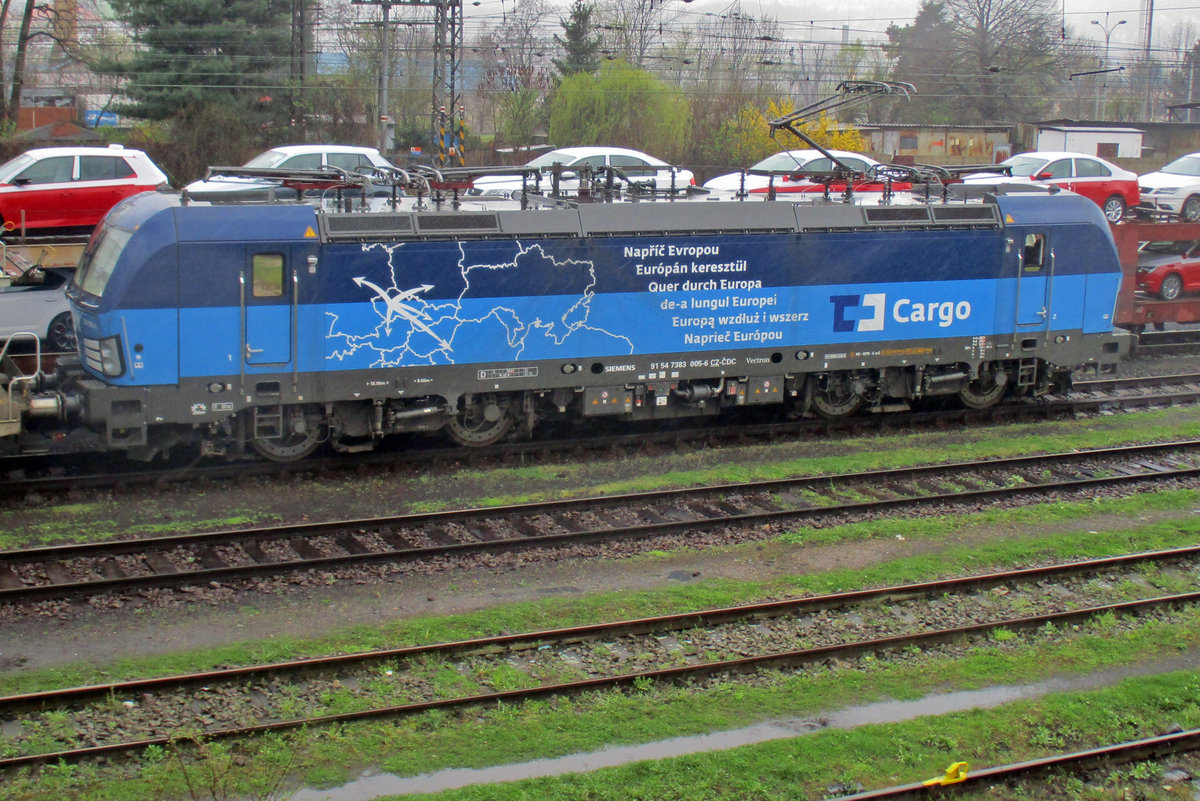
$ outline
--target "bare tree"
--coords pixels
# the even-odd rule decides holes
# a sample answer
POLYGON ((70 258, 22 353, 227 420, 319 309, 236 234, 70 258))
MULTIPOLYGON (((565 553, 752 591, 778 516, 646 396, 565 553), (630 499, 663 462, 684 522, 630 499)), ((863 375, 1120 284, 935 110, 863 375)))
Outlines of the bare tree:
MULTIPOLYGON (((346 3, 327 3, 320 7, 324 17, 320 29, 329 31, 316 46, 327 53, 336 53, 345 61, 344 81, 362 96, 361 103, 347 104, 347 98, 338 96, 347 90, 318 85, 313 91, 313 105, 318 114, 336 121, 338 105, 349 110, 361 105, 372 111, 366 116, 373 120, 384 112, 396 121, 395 135, 398 146, 403 140, 413 144, 428 140, 431 90, 428 73, 428 62, 432 53, 432 14, 427 6, 393 5, 388 32, 389 42, 389 109, 378 110, 383 34, 377 10, 371 6, 346 3)), ((370 131, 363 140, 370 141, 370 131)), ((356 111, 353 116, 361 116, 361 111, 356 111)))
POLYGON ((715 168, 725 169, 742 163, 735 148, 736 139, 728 135, 724 128, 739 118, 740 110, 747 106, 764 109, 769 100, 795 92, 797 68, 797 46, 784 40, 776 20, 743 14, 739 2, 732 5, 722 14, 704 17, 699 23, 682 30, 665 54, 659 73, 671 70, 673 79, 690 96, 692 115, 692 133, 687 140, 686 163, 698 169, 715 168))
POLYGON ((1039 100, 1051 85, 1059 65, 1061 41, 1054 6, 1047 0, 945 0, 945 13, 952 28, 951 41, 953 62, 957 69, 956 77, 967 108, 982 122, 993 122, 1027 116, 1028 110, 1042 104, 1039 100))
POLYGON ((601 26, 610 34, 605 38, 612 43, 613 56, 622 58, 637 68, 646 68, 652 45, 672 37, 671 32, 680 13, 677 3, 670 3, 663 0, 612 0, 599 7, 601 26))
POLYGON ((545 122, 545 99, 553 84, 553 64, 554 46, 551 33, 543 23, 548 19, 556 19, 547 0, 522 0, 497 26, 485 29, 480 35, 474 48, 484 68, 484 76, 478 90, 482 108, 490 111, 494 129, 499 131, 508 144, 519 146, 529 145, 532 137, 545 122))

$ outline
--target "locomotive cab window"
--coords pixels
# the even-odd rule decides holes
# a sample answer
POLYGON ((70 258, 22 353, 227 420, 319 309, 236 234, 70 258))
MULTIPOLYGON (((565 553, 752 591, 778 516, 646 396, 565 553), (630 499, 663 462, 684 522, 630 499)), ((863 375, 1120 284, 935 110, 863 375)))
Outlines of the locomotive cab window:
POLYGON ((279 297, 284 294, 284 258, 282 254, 274 253, 259 253, 252 256, 252 278, 253 296, 258 298, 279 297))
POLYGON ((1036 273, 1042 271, 1045 261, 1045 234, 1027 234, 1024 241, 1024 245, 1022 253, 1023 269, 1024 273, 1036 273))

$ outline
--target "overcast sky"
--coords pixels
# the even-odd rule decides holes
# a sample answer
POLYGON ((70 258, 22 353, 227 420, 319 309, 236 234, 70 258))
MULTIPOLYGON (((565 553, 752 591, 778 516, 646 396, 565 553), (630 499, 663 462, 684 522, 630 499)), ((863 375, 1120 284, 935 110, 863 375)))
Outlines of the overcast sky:
MULTIPOLYGON (((812 24, 814 30, 839 30, 844 25, 849 25, 851 38, 880 38, 890 23, 907 24, 915 18, 921 0, 854 0, 852 16, 846 16, 849 3, 830 0, 743 0, 742 12, 758 16, 768 16, 801 26, 789 25, 788 35, 797 37, 812 24)), ((1076 35, 1089 37, 1103 42, 1102 25, 1092 25, 1091 20, 1105 22, 1104 12, 1109 12, 1108 23, 1112 28, 1110 47, 1115 55, 1120 47, 1141 51, 1141 0, 1057 0, 1059 13, 1076 35), (1114 25, 1121 19, 1126 19, 1126 24, 1114 25)), ((1158 50, 1167 44, 1162 37, 1182 23, 1192 22, 1194 36, 1200 35, 1196 22, 1200 17, 1200 5, 1194 0, 1154 0, 1154 48, 1158 50)), ((719 13, 729 7, 727 0, 695 0, 685 7, 692 13, 719 13)))
MULTIPOLYGON (((792 40, 840 41, 842 26, 848 26, 851 40, 880 41, 889 24, 907 25, 916 17, 921 0, 832 0, 742 0, 742 12, 755 17, 772 17, 784 24, 784 35, 792 40), (852 16, 847 16, 847 6, 853 5, 852 16)), ((1091 24, 1093 18, 1104 23, 1104 12, 1108 12, 1112 31, 1110 47, 1115 60, 1125 50, 1131 60, 1141 53, 1141 0, 1055 0, 1061 17, 1075 33, 1103 43, 1104 35, 1101 26, 1091 24), (1115 25, 1120 18, 1128 21, 1123 25, 1115 25)), ((1154 48, 1161 59, 1172 59, 1176 53, 1164 53, 1163 48, 1175 46, 1178 38, 1169 35, 1182 24, 1191 24, 1190 38, 1200 37, 1200 0, 1154 0, 1154 48)), ((505 12, 511 12, 521 0, 479 0, 478 5, 468 0, 463 4, 467 23, 486 22, 496 24, 505 12)), ((730 0, 660 0, 679 8, 679 23, 685 23, 712 14, 726 13, 731 7, 730 0)), ((550 0, 552 5, 562 8, 564 18, 572 0, 550 0)), ((559 29, 557 17, 544 20, 556 33, 559 29)))
MULTIPOLYGON (((845 26, 850 40, 880 41, 886 38, 884 33, 890 24, 904 25, 912 23, 922 0, 742 0, 741 12, 757 18, 768 17, 780 20, 783 38, 794 41, 840 41, 845 26), (846 13, 852 5, 852 16, 846 13)), ((1141 0, 1053 0, 1058 11, 1056 23, 1064 19, 1069 31, 1103 45, 1105 16, 1111 30, 1110 49, 1112 61, 1134 61, 1141 57, 1143 45, 1141 17, 1141 0)), ((1200 0, 1153 0, 1154 54, 1160 60, 1173 61, 1181 56, 1176 49, 1182 41, 1193 44, 1200 35, 1200 0), (1180 31, 1187 26, 1187 39, 1181 39, 1180 31)), ((464 0, 465 21, 470 29, 473 23, 497 25, 506 13, 512 12, 522 0, 464 0)), ((727 13, 733 6, 729 0, 657 0, 678 10, 676 25, 699 21, 708 15, 727 13)), ((547 0, 561 12, 544 17, 541 23, 548 36, 562 31, 558 20, 567 16, 572 0, 547 0)))

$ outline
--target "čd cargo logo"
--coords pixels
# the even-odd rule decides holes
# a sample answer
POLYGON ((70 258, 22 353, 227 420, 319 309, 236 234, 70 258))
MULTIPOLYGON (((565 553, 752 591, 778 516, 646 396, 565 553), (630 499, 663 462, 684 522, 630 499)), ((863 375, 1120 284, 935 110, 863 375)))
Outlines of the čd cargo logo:
MULTIPOLYGON (((883 331, 888 309, 886 295, 882 293, 858 295, 838 295, 829 297, 834 306, 834 333, 883 331)), ((902 297, 890 306, 890 319, 897 324, 924 323, 932 322, 943 328, 949 327, 953 322, 968 319, 971 313, 971 304, 967 301, 936 301, 924 302, 902 297)))

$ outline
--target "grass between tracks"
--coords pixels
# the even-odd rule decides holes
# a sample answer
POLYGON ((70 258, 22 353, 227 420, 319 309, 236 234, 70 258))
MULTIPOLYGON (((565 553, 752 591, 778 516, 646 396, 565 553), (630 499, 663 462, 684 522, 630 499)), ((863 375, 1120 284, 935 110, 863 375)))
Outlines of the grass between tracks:
MULTIPOLYGON (((264 792, 286 773, 301 782, 331 786, 354 778, 364 764, 405 776, 448 767, 481 767, 740 727, 762 719, 810 717, 823 711, 887 698, 918 699, 928 692, 999 684, 1171 656, 1200 646, 1200 616, 1193 610, 1139 625, 1107 617, 1065 632, 1048 628, 1029 638, 995 638, 956 655, 910 652, 901 659, 819 667, 799 675, 769 674, 750 680, 720 682, 704 689, 646 684, 629 693, 607 692, 453 715, 428 714, 402 720, 325 728, 228 747, 153 749, 125 766, 59 765, 6 777, 0 799, 106 801, 208 797, 209 787, 222 791, 220 798, 268 797, 264 792), (205 792, 189 796, 188 784, 205 792)), ((1059 693, 1005 705, 847 729, 825 729, 806 736, 571 775, 448 791, 437 797, 450 799, 717 800, 820 798, 830 785, 879 787, 937 776, 953 761, 968 760, 976 768, 1156 734, 1171 726, 1200 727, 1200 674, 1191 670, 1132 678, 1094 691, 1059 693)), ((1109 778, 1118 789, 1128 777, 1119 772, 1109 778)), ((1128 796, 1082 795, 1067 798, 1116 798, 1128 796)), ((1135 769, 1154 779, 1156 768, 1135 769)))
MULTIPOLYGON (((407 775, 448 767, 479 767, 732 728, 767 719, 811 716, 840 707, 886 698, 913 699, 934 691, 988 686, 1169 657, 1200 646, 1200 610, 1138 625, 1107 617, 1067 631, 1045 630, 1036 638, 1000 635, 962 655, 911 652, 902 658, 817 668, 800 675, 772 674, 755 680, 722 682, 711 688, 643 686, 631 693, 603 693, 451 715, 431 714, 389 722, 333 727, 227 747, 151 751, 127 766, 61 765, 0 778, 0 799, 108 801, 208 797, 208 786, 226 782, 227 797, 266 797, 265 785, 287 771, 307 783, 330 786, 354 777, 363 765, 407 775)), ((762 584, 725 581, 660 591, 519 604, 456 617, 409 621, 378 629, 356 629, 319 642, 268 641, 99 668, 85 666, 3 679, 3 692, 318 654, 451 639, 733 604, 788 594, 826 592, 1006 568, 1011 565, 1179 546, 1200 542, 1200 492, 1180 490, 1083 503, 1066 503, 917 521, 885 521, 794 533, 788 537, 851 544, 868 537, 950 539, 965 529, 1003 527, 1009 538, 890 561, 863 570, 796 576, 762 584)), ((800 738, 568 777, 452 791, 445 797, 469 799, 674 799, 817 798, 832 784, 877 786, 932 777, 958 758, 983 766, 1157 733, 1170 724, 1200 727, 1200 673, 1188 672, 1127 680, 1118 686, 912 721, 817 733, 800 738)), ((1114 798, 1078 786, 1064 798, 1114 798)), ((1116 771, 1113 789, 1130 777, 1116 771)))

